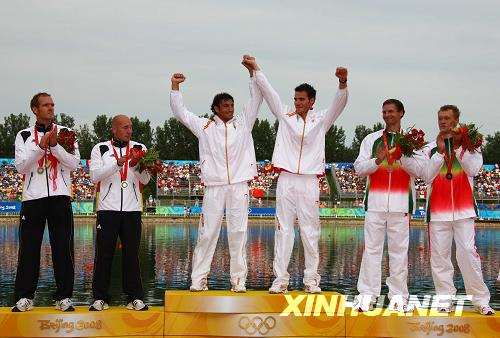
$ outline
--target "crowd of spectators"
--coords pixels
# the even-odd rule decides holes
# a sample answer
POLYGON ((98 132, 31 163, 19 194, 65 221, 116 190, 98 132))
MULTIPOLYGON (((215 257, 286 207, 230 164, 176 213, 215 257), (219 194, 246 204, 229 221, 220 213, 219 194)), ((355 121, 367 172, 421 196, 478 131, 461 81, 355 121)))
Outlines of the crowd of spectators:
MULTIPOLYGON (((158 180, 159 195, 173 195, 171 194, 198 196, 203 195, 205 185, 201 181, 201 174, 199 162, 193 162, 182 164, 176 164, 172 162, 163 164, 163 171, 159 173, 158 180)), ((0 200, 20 200, 22 192, 22 175, 17 172, 13 163, 4 161, 0 165, 0 200)), ((500 171, 499 164, 486 166, 474 179, 476 196, 483 198, 500 197, 500 171)), ((333 164, 332 166, 342 194, 363 194, 367 180, 357 176, 352 163, 342 163, 341 165, 333 164)), ((258 165, 258 174, 250 183, 250 188, 254 197, 260 198, 270 194, 274 194, 279 173, 268 161, 258 165)), ((88 165, 80 163, 79 167, 72 173, 73 195, 76 200, 93 200, 95 188, 91 181, 88 170, 88 165)), ((415 185, 417 198, 426 198, 426 186, 423 180, 417 178, 415 185)), ((326 177, 320 177, 319 182, 321 195, 329 194, 330 189, 326 177)))

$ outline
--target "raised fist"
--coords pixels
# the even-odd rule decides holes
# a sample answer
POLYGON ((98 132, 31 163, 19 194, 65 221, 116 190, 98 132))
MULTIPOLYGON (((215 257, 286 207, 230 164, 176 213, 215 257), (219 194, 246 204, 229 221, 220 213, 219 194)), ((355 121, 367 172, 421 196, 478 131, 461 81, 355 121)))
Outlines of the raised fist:
POLYGON ((257 66, 257 64, 254 57, 253 57, 249 55, 244 55, 241 64, 245 66, 249 71, 256 70, 257 66))
POLYGON ((185 81, 186 79, 186 77, 181 73, 174 73, 171 79, 172 83, 176 83, 179 84, 185 81))
POLYGON ((336 70, 335 75, 340 81, 344 81, 347 80, 348 72, 347 68, 341 67, 337 67, 336 70))
POLYGON ((186 79, 186 77, 181 73, 174 73, 171 78, 171 89, 174 90, 179 90, 179 84, 185 81, 186 79))

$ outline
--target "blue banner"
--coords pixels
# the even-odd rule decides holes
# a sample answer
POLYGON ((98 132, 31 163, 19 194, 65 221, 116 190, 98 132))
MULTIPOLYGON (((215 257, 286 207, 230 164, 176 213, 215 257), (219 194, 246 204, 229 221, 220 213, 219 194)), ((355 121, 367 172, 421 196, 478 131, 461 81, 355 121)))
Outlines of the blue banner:
POLYGON ((20 213, 21 207, 21 202, 0 202, 0 213, 20 213))

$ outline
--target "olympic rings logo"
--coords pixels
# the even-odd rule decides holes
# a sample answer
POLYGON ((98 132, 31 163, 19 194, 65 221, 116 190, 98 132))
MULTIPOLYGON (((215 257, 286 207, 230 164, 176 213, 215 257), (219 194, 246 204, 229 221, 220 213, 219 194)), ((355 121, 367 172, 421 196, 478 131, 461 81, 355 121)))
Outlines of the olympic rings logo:
POLYGON ((252 317, 242 316, 239 321, 239 327, 247 333, 247 334, 252 335, 258 332, 262 335, 266 334, 272 329, 276 326, 276 321, 273 317, 269 316, 264 319, 259 316, 252 317))

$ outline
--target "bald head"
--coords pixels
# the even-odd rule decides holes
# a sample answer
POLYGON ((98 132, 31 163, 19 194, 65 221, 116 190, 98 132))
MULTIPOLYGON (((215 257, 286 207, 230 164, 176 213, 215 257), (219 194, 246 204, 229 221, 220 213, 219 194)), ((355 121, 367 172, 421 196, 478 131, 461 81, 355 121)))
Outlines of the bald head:
POLYGON ((115 115, 112 120, 112 131, 114 139, 118 141, 125 142, 131 141, 130 140, 132 132, 132 123, 129 117, 125 115, 115 115))

